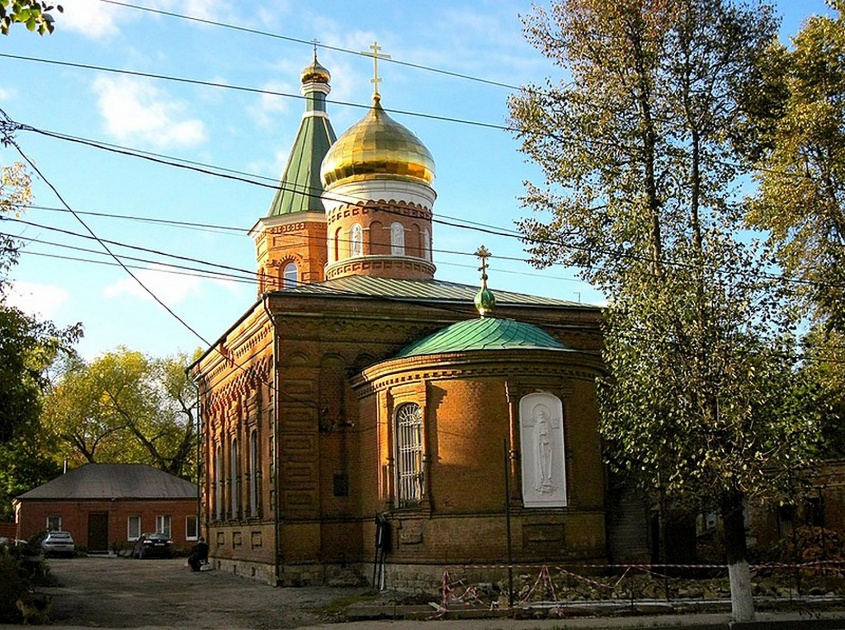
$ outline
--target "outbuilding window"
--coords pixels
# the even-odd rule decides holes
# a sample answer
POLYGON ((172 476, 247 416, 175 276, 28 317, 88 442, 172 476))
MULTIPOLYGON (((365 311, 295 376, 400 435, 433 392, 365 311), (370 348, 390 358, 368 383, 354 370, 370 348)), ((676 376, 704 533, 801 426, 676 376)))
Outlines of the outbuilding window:
POLYGON ((129 516, 127 522, 127 541, 137 541, 141 534, 141 516, 129 516))
POLYGON ((196 515, 187 515, 186 518, 186 541, 193 541, 198 539, 198 520, 196 515))
POLYGON ((397 480, 397 507, 412 507, 418 505, 422 497, 423 491, 423 451, 422 428, 422 412, 420 406, 414 403, 401 405, 396 412, 396 458, 397 480))
POLYGON ((47 531, 58 531, 62 530, 62 516, 47 516, 47 531))
POLYGON ((156 532, 171 537, 171 515, 158 515, 156 518, 156 532))

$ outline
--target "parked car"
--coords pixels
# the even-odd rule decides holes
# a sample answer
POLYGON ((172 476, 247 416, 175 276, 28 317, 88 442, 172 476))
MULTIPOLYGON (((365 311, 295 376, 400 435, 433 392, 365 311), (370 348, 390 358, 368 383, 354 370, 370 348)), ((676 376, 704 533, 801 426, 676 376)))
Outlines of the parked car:
POLYGON ((135 543, 133 550, 132 557, 140 559, 151 557, 164 557, 169 558, 172 554, 173 540, 167 534, 159 533, 146 533, 141 535, 135 543))
POLYGON ((75 546, 74 541, 70 533, 66 531, 49 531, 41 541, 41 547, 45 556, 58 556, 63 555, 71 557, 75 554, 75 546))

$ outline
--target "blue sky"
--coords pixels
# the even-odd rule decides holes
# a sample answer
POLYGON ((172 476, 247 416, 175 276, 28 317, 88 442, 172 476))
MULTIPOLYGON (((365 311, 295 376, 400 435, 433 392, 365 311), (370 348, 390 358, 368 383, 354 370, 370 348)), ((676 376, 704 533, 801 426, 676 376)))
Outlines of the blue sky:
MULTIPOLYGON (((386 1, 311 1, 135 0, 132 4, 272 33, 281 37, 270 37, 157 14, 98 0, 63 0, 54 35, 40 38, 19 27, 1 39, 0 106, 11 119, 40 130, 248 173, 248 179, 273 183, 278 179, 299 124, 304 103, 295 98, 71 66, 95 66, 298 95, 300 70, 311 61, 311 39, 319 40, 319 61, 333 73, 329 113, 338 136, 366 110, 340 103, 370 104, 372 60, 356 54, 377 40, 391 59, 513 86, 540 81, 558 71, 523 39, 519 15, 530 11, 529 1, 491 0, 402 3, 386 1)), ((274 193, 268 188, 153 162, 23 130, 15 138, 45 177, 34 181, 35 204, 18 222, 3 221, 0 230, 26 238, 18 266, 13 270, 13 304, 63 325, 82 321, 86 331, 78 350, 90 358, 121 345, 160 357, 206 344, 140 289, 129 275, 103 255, 58 246, 101 249, 95 241, 76 236, 87 231, 62 205, 47 181, 76 212, 132 216, 122 219, 81 213, 91 230, 120 255, 146 259, 127 262, 150 289, 206 341, 215 341, 256 299, 254 245, 246 232, 267 212, 274 193), (174 273, 173 264, 212 269, 194 262, 180 261, 162 253, 234 268, 237 279, 174 273), (192 224, 170 226, 161 220, 192 224)), ((380 65, 382 104, 386 109, 420 113, 427 117, 393 114, 429 147, 437 166, 435 217, 451 222, 471 222, 512 231, 514 220, 525 214, 518 201, 525 180, 541 181, 538 170, 526 162, 511 134, 498 129, 439 120, 429 116, 504 125, 509 88, 383 61, 380 65)), ((482 242, 492 251, 490 287, 600 304, 603 297, 561 266, 539 271, 528 266, 518 240, 435 223, 434 254, 438 279, 477 284, 479 263, 470 255, 482 242)), ((826 10, 823 0, 780 0, 784 39, 797 31, 803 18, 826 10)), ((22 160, 13 148, 0 148, 0 165, 22 160)))

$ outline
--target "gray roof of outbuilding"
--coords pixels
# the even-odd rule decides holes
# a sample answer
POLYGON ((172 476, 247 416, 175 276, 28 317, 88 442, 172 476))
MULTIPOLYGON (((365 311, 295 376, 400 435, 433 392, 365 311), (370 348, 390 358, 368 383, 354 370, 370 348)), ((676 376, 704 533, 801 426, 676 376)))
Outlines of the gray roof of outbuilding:
POLYGON ((62 499, 197 499, 197 485, 170 474, 143 464, 88 464, 58 477, 19 496, 20 500, 62 499))

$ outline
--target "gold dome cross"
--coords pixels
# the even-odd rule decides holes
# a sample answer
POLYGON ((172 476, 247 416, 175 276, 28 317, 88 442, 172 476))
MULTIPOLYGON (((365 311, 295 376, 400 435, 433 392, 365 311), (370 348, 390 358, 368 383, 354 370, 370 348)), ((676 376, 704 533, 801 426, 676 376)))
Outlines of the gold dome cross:
POLYGON ((378 58, 387 59, 391 59, 391 56, 386 54, 378 54, 382 47, 378 45, 377 41, 373 41, 375 42, 369 47, 372 52, 363 51, 359 54, 372 57, 374 61, 374 78, 370 80, 374 85, 374 91, 373 95, 374 99, 380 99, 380 95, 378 91, 378 85, 382 80, 378 75, 378 58))

